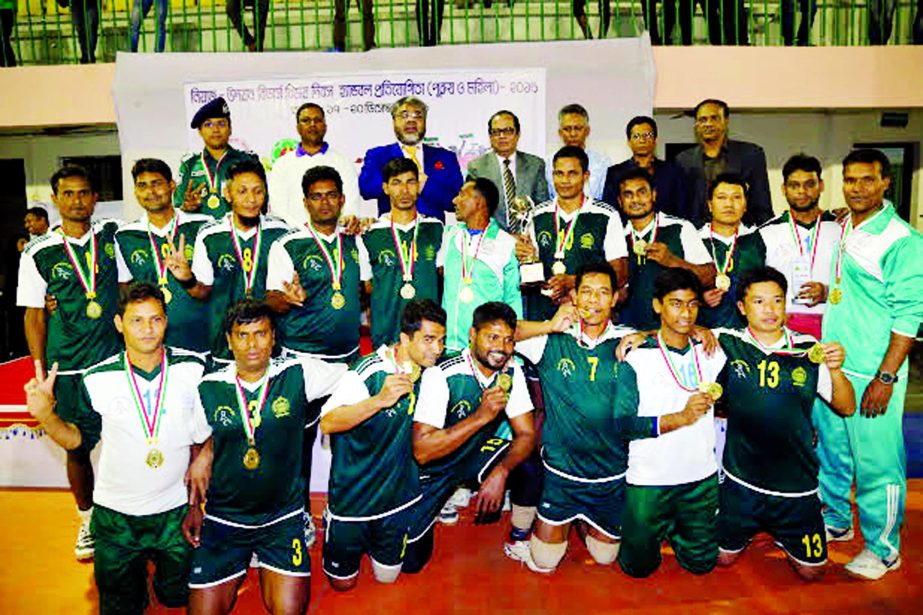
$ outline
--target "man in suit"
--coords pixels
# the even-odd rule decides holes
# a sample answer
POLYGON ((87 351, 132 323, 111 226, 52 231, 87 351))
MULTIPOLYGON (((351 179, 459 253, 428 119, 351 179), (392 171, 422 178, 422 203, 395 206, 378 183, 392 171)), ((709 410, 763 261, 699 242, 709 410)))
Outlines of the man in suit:
MULTIPOLYGON (((504 230, 510 232, 511 220, 509 216, 508 201, 517 196, 527 196, 536 205, 548 200, 548 187, 545 175, 545 164, 541 157, 517 150, 520 133, 520 123, 518 118, 512 111, 502 110, 497 112, 488 121, 488 131, 492 150, 470 162, 467 168, 467 179, 486 178, 492 181, 497 187, 500 194, 500 201, 494 217, 504 230)), ((514 228, 514 232, 521 232, 520 228, 514 228)))
MULTIPOLYGON (((607 170, 612 162, 608 155, 601 152, 587 147, 587 142, 591 131, 588 112, 582 105, 573 102, 562 107, 558 113, 559 126, 557 131, 563 146, 575 146, 584 150, 588 156, 590 177, 585 186, 585 194, 597 200, 601 199, 607 170)), ((553 159, 555 151, 546 158, 546 178, 549 189, 549 196, 553 199, 556 195, 552 176, 553 166, 553 159)))
POLYGON ((417 202, 417 208, 420 213, 444 221, 445 213, 454 209, 453 200, 464 183, 455 153, 439 147, 422 144, 426 129, 427 105, 420 99, 407 96, 396 101, 391 109, 393 127, 397 142, 387 145, 372 148, 366 152, 359 178, 360 194, 365 199, 377 199, 379 216, 390 210, 390 201, 383 191, 382 169, 387 162, 395 158, 406 157, 414 161, 420 171, 421 192, 417 202))
POLYGON ((761 147, 752 143, 727 139, 729 111, 728 105, 722 100, 706 99, 695 107, 695 132, 699 145, 682 152, 676 159, 676 163, 683 169, 686 181, 687 196, 684 213, 679 214, 699 226, 705 222, 707 216, 706 195, 709 184, 719 175, 725 173, 735 173, 741 175, 748 184, 748 206, 742 222, 748 226, 757 226, 773 217, 765 154, 761 147))

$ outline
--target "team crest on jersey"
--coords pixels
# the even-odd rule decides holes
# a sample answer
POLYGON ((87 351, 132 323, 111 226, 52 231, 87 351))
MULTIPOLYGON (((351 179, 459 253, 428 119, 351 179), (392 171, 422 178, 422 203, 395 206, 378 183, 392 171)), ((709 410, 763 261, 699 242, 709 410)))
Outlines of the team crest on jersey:
POLYGON ((547 247, 551 245, 552 241, 552 237, 550 231, 540 231, 537 236, 537 241, 539 245, 543 247, 547 247))
POLYGON ((306 256, 302 263, 302 269, 314 272, 322 271, 325 266, 325 264, 320 256, 311 254, 306 256))
POLYGON ((745 361, 740 359, 735 359, 731 364, 732 368, 734 371, 735 377, 741 380, 745 380, 749 376, 750 370, 749 364, 745 361))
POLYGON ((791 373, 792 381, 794 385, 798 387, 802 387, 807 381, 808 376, 806 370, 802 367, 796 367, 791 373))
POLYGON ((115 254, 115 247, 113 243, 109 243, 105 244, 104 249, 105 254, 111 258, 114 258, 115 254))
POLYGON ((455 414, 459 420, 466 418, 470 414, 471 408, 469 402, 466 400, 462 400, 454 405, 450 411, 450 413, 455 414))
POLYGON ((234 271, 236 263, 235 262, 235 256, 228 254, 223 254, 218 258, 217 267, 218 269, 225 272, 230 272, 234 271))
POLYGON ((396 261, 395 258, 395 254, 390 250, 383 250, 379 255, 378 259, 379 263, 387 267, 393 267, 396 261))
POLYGON ((273 401, 271 408, 273 415, 278 419, 289 416, 290 414, 290 403, 287 398, 280 396, 273 401))
POLYGON ((595 240, 594 236, 590 233, 584 233, 580 238, 580 244, 582 248, 587 249, 591 249, 594 245, 595 240))
POLYGON ((565 378, 569 378, 573 373, 577 369, 573 361, 567 358, 562 358, 557 365, 557 369, 565 378))
POLYGON ((234 409, 228 406, 219 406, 214 414, 214 421, 222 426, 227 427, 233 424, 235 415, 234 409))
POLYGON ((429 261, 433 261, 436 256, 436 248, 432 245, 425 245, 422 251, 424 259, 429 261))
POLYGON ((52 279, 68 280, 72 278, 73 274, 73 268, 69 263, 59 262, 52 267, 51 276, 52 279))
POLYGON ((355 263, 359 263, 359 255, 357 249, 356 250, 355 248, 350 251, 350 255, 355 263))
POLYGON ((147 256, 148 252, 144 249, 138 249, 133 251, 130 257, 130 263, 137 265, 144 265, 147 260, 147 256))
POLYGON ((194 252, 194 246, 191 244, 186 244, 184 251, 185 258, 189 261, 193 258, 194 252))

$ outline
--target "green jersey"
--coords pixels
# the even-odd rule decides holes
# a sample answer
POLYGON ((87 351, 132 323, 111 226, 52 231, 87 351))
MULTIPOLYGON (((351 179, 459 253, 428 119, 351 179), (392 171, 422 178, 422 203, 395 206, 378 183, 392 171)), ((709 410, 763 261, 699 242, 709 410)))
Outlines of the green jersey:
POLYGON ((224 187, 228 171, 234 163, 244 160, 259 160, 256 154, 239 150, 229 146, 220 160, 215 160, 206 149, 201 152, 186 154, 181 161, 174 198, 174 205, 178 208, 182 206, 187 190, 204 190, 201 207, 197 213, 206 214, 216 219, 221 219, 232 210, 230 204, 224 197, 224 187))
MULTIPOLYGON (((483 391, 495 385, 497 373, 487 379, 475 365, 468 348, 459 353, 447 356, 423 373, 414 421, 442 429, 448 428, 466 419, 477 411, 483 391)), ((530 412, 533 408, 520 364, 511 361, 508 372, 513 379, 505 411, 473 435, 454 451, 441 458, 433 460, 419 468, 421 477, 449 473, 465 465, 472 455, 476 455, 484 440, 492 435, 505 439, 511 439, 511 429, 507 421, 530 412)))
POLYGON ((25 248, 21 256, 17 294, 17 306, 45 310, 45 296, 52 295, 56 298, 57 308, 47 321, 46 358, 49 367, 57 362, 62 373, 80 371, 116 353, 121 348, 121 340, 113 324, 119 296, 114 238, 120 223, 114 220, 97 220, 92 222, 89 231, 79 239, 65 238, 61 232, 50 232, 31 241, 25 248), (95 296, 88 297, 89 290, 80 282, 83 277, 90 286, 95 276, 95 296), (94 312, 94 301, 101 309, 101 313, 94 312), (75 264, 81 271, 74 271, 75 264))
MULTIPOLYGON (((537 365, 545 403, 545 420, 542 432, 542 457, 544 466, 548 471, 579 482, 599 482, 620 478, 627 470, 628 441, 636 434, 622 433, 621 428, 627 425, 617 423, 613 401, 619 394, 616 377, 619 367, 614 352, 621 338, 634 330, 610 325, 598 339, 591 339, 576 328, 565 333, 533 338, 517 344, 517 351, 537 365)), ((640 428, 643 436, 651 433, 650 420, 645 420, 640 428)))
POLYGON ((811 336, 786 330, 778 343, 770 347, 763 347, 745 330, 717 329, 718 338, 728 361, 719 380, 725 388, 724 397, 727 408, 727 430, 722 464, 727 477, 755 490, 774 495, 801 496, 816 492, 818 485, 819 462, 814 448, 814 431, 811 418, 815 397, 819 395, 829 401, 832 391, 830 373, 825 364, 814 364, 808 359, 806 351, 817 341, 811 336), (792 353, 790 347, 801 351, 792 353))
MULTIPOLYGON (((604 202, 586 197, 583 203, 575 212, 566 213, 559 208, 556 200, 544 202, 532 211, 529 222, 529 232, 533 245, 538 249, 538 257, 543 266, 545 279, 550 280, 555 273, 553 269, 555 262, 563 262, 567 275, 575 275, 582 265, 603 261, 611 261, 628 256, 622 225, 618 213, 604 202)), ((525 310, 529 320, 547 320, 553 316, 557 308, 550 298, 536 291, 526 293, 525 310)))
MULTIPOLYGON (((639 232, 635 231, 630 223, 626 227, 626 240, 630 248, 642 241, 648 244, 655 242, 665 244, 673 255, 692 264, 702 264, 711 263, 712 259, 695 229, 690 222, 658 211, 651 223, 639 232)), ((643 255, 638 255, 633 252, 628 261, 629 265, 628 300, 619 313, 619 322, 639 330, 652 330, 659 328, 660 322, 652 306, 653 289, 655 278, 666 268, 643 255)))
POLYGON ((391 225, 390 214, 384 214, 357 240, 361 280, 372 282, 373 288, 371 298, 371 339, 374 347, 395 342, 399 336, 400 322, 403 309, 411 300, 429 299, 439 303, 439 284, 436 262, 436 257, 442 244, 443 224, 439 220, 418 214, 416 220, 406 225, 391 225), (413 296, 409 298, 403 296, 402 289, 409 282, 414 290, 413 296), (411 271, 410 257, 413 261, 411 271))
MULTIPOLYGON (((412 436, 413 416, 420 385, 418 379, 412 392, 400 398, 395 405, 381 410, 347 431, 331 434, 330 439, 332 454, 328 499, 328 510, 335 520, 365 521, 390 515, 415 503, 420 497, 417 465, 413 456, 412 436)), ((379 394, 387 376, 397 372, 391 349, 383 345, 374 353, 356 362, 344 376, 322 410, 321 417, 338 407, 357 404, 379 394)))
POLYGON ((761 234, 741 229, 736 237, 725 237, 712 233, 710 224, 705 224, 698 231, 704 245, 710 254, 719 275, 723 272, 730 278, 731 285, 717 306, 713 307, 702 304, 699 314, 699 323, 710 328, 723 327, 734 328, 746 325, 745 320, 736 305, 738 298, 736 294, 738 277, 746 270, 763 266, 766 260, 766 248, 761 234))
POLYGON ((150 225, 146 213, 138 221, 122 226, 115 235, 119 282, 141 281, 156 284, 166 289, 168 325, 165 341, 168 345, 198 352, 207 352, 210 348, 209 330, 207 326, 209 315, 207 303, 192 298, 165 267, 164 260, 171 239, 174 246, 178 246, 180 237, 185 239, 185 257, 191 262, 193 258, 195 241, 200 228, 213 219, 203 214, 193 214, 176 210, 173 220, 162 229, 150 225), (166 285, 161 284, 161 272, 166 285))
POLYGON ((284 291, 284 283, 291 283, 296 273, 307 297, 302 306, 294 306, 280 321, 281 343, 286 349, 334 360, 349 356, 358 349, 361 308, 359 302, 359 257, 355 237, 338 232, 330 237, 317 231, 317 240, 308 229, 298 229, 283 237, 270 251, 267 290, 284 291), (342 266, 339 289, 335 289, 335 281, 331 269, 336 270, 338 261, 342 266), (339 251, 338 242, 342 247, 342 255, 339 251))
POLYGON ((201 228, 196 239, 191 269, 198 281, 212 289, 207 303, 209 314, 209 346, 213 357, 228 361, 231 357, 223 328, 225 313, 231 305, 247 297, 261 300, 265 297, 267 273, 270 247, 276 239, 288 232, 288 227, 280 219, 270 216, 260 216, 259 225, 244 232, 232 227, 233 213, 223 219, 214 221, 201 228))
POLYGON ((306 358, 299 360, 272 360, 268 367, 265 393, 261 396, 263 382, 248 383, 238 379, 236 367, 233 363, 204 377, 198 387, 197 420, 206 421, 212 430, 214 458, 207 496, 206 514, 216 520, 249 526, 263 525, 303 509, 305 482, 302 472, 304 429, 320 420, 318 415, 308 416, 309 403, 330 394, 346 367, 306 358), (248 442, 239 395, 244 396, 253 427, 253 445, 248 442), (244 465, 250 449, 256 450, 258 462, 252 469, 244 465))

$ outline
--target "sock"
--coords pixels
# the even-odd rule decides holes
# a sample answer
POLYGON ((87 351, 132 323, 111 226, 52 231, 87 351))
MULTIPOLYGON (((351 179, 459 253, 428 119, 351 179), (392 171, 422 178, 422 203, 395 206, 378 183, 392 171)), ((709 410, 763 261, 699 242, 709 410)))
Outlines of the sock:
POLYGON ((80 510, 78 507, 78 515, 80 516, 82 525, 89 525, 92 516, 93 508, 92 506, 86 510, 80 510))
POLYGON ((511 542, 516 542, 521 541, 528 540, 530 533, 530 529, 523 529, 512 526, 509 533, 509 538, 511 542))

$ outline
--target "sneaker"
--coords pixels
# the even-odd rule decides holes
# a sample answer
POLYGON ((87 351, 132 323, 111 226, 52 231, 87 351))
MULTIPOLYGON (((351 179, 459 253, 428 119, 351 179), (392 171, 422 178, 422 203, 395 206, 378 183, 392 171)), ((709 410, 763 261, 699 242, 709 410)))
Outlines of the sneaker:
POLYGON ((468 506, 474 494, 471 490, 460 486, 454 493, 447 503, 451 505, 455 508, 464 508, 468 506))
POLYGON ((459 514, 455 506, 449 501, 442 508, 437 518, 438 522, 447 525, 453 525, 457 523, 459 519, 459 514))
POLYGON ((313 516, 308 512, 303 512, 304 533, 305 545, 308 550, 316 543, 316 528, 313 520, 313 516))
POLYGON ((80 561, 86 561, 94 558, 95 548, 95 541, 90 529, 89 522, 80 524, 76 541, 75 550, 76 559, 80 561))
POLYGON ((868 549, 865 549, 844 567, 849 574, 869 580, 876 580, 880 578, 890 571, 899 569, 901 564, 901 559, 899 554, 895 555, 890 561, 879 557, 868 549))
POLYGON ((260 566, 260 562, 257 554, 255 553, 256 552, 252 553, 249 565, 250 568, 259 568, 260 566))
POLYGON ((838 528, 830 526, 825 526, 826 536, 826 543, 837 542, 846 542, 851 541, 854 537, 854 531, 852 527, 846 528, 838 528))
POLYGON ((554 572, 554 569, 548 569, 537 566, 532 559, 528 540, 516 541, 504 544, 504 554, 511 559, 525 564, 528 569, 539 574, 550 574, 554 572))

